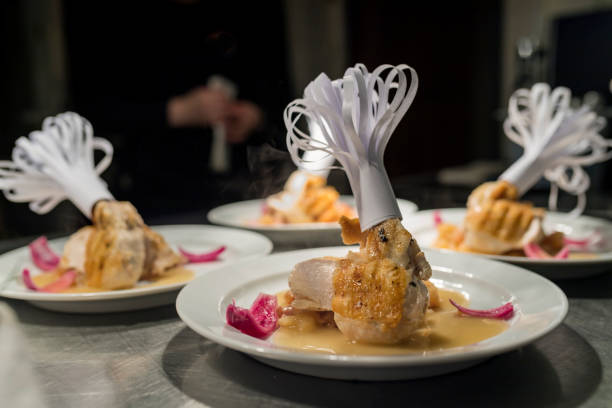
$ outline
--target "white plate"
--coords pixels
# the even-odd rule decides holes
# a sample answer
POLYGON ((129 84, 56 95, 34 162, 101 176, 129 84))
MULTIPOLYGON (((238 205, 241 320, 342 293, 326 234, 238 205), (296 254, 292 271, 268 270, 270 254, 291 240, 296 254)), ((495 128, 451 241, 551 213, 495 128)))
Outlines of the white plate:
MULTIPOLYGON (((174 303, 178 292, 186 283, 181 283, 93 293, 45 293, 29 291, 24 285, 21 278, 21 271, 27 267, 34 273, 37 269, 31 262, 28 247, 23 247, 0 255, 0 296, 9 298, 25 300, 39 307, 55 311, 78 313, 98 313, 136 310, 174 303)), ((190 264, 186 267, 193 271, 196 277, 239 260, 256 258, 270 253, 273 245, 267 238, 255 233, 226 228, 200 225, 153 226, 154 231, 158 231, 174 249, 180 246, 188 251, 205 252, 224 245, 228 248, 221 254, 218 261, 208 263, 190 264)), ((60 254, 67 238, 49 240, 50 247, 60 254)))
MULTIPOLYGON (((214 208, 207 215, 209 221, 215 224, 251 230, 265 235, 272 240, 275 244, 309 246, 341 245, 340 228, 337 222, 327 223, 308 223, 298 224, 264 225, 256 223, 260 216, 264 200, 260 199, 232 203, 214 208)), ((407 200, 397 199, 403 218, 417 211, 417 205, 407 200)), ((354 207, 354 198, 350 196, 341 196, 339 200, 354 207)))
MULTIPOLYGON (((603 236, 603 243, 607 242, 607 247, 603 247, 596 257, 588 259, 533 259, 524 257, 463 253, 461 255, 490 258, 522 266, 551 279, 564 279, 586 277, 591 276, 612 268, 612 223, 605 220, 587 216, 581 216, 574 219, 564 213, 552 212, 547 212, 543 226, 546 232, 560 231, 571 237, 585 237, 598 230, 603 236)), ((459 253, 451 250, 432 248, 432 244, 437 236, 437 230, 433 221, 433 211, 439 211, 443 221, 460 226, 463 222, 466 212, 466 208, 455 208, 453 209, 423 210, 404 218, 403 224, 414 236, 422 247, 441 252, 459 253)))
POLYGON ((229 348, 243 352, 269 365, 294 372, 326 378, 361 380, 393 380, 426 377, 456 371, 473 365, 487 358, 525 345, 544 335, 560 324, 567 312, 567 299, 561 290, 551 282, 522 268, 494 261, 427 251, 426 256, 434 270, 434 282, 444 288, 459 291, 470 298, 470 306, 479 309, 497 306, 511 300, 517 309, 506 331, 492 338, 467 346, 432 352, 386 356, 331 355, 295 351, 277 346, 270 340, 260 340, 241 333, 225 324, 225 310, 233 298, 239 306, 249 306, 260 292, 273 293, 287 289, 287 278, 295 263, 315 257, 326 256, 345 256, 348 247, 330 247, 279 253, 248 262, 242 262, 216 270, 189 283, 179 294, 176 305, 179 316, 191 328, 203 336, 229 348))

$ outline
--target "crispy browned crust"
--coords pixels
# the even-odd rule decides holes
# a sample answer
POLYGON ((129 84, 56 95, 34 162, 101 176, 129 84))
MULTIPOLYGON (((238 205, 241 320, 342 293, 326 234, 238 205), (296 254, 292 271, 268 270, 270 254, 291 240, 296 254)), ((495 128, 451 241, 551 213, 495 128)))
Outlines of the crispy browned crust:
POLYGON ((101 201, 94 208, 92 219, 95 227, 88 240, 86 248, 85 267, 85 273, 86 281, 89 286, 111 289, 119 289, 133 286, 140 278, 142 273, 145 257, 144 235, 142 230, 144 223, 134 207, 129 202, 101 201))
POLYGON ((161 235, 157 233, 147 226, 144 226, 145 251, 146 253, 142 279, 150 279, 162 276, 172 269, 185 264, 187 261, 183 256, 173 251, 169 246, 161 235))
POLYGON ((344 216, 342 216, 339 221, 341 228, 341 236, 344 244, 348 245, 357 244, 357 243, 362 244, 362 234, 359 219, 357 218, 350 219, 344 216))
POLYGON ((402 311, 407 282, 405 269, 400 267, 388 259, 366 259, 363 263, 348 259, 341 259, 334 275, 334 296, 332 300, 332 310, 345 317, 363 320, 371 320, 390 328, 396 327, 402 318, 402 311))
POLYGON ((428 279, 431 275, 431 269, 418 245, 411 235, 401 224, 400 219, 389 219, 361 233, 359 220, 342 217, 340 221, 343 243, 348 244, 360 243, 360 253, 350 253, 347 257, 340 260, 333 279, 334 295, 332 299, 332 310, 344 317, 375 322, 382 325, 383 329, 396 327, 402 319, 404 300, 409 277, 406 268, 410 268, 410 276, 420 279, 428 279))
POLYGON ((88 286, 109 289, 118 289, 131 287, 140 280, 160 277, 170 270, 186 263, 184 257, 174 252, 162 237, 146 226, 135 208, 129 202, 99 201, 94 208, 92 220, 95 225, 86 245, 85 260, 85 280, 88 286))
POLYGON ((477 208, 469 208, 465 220, 467 227, 484 232, 496 237, 501 240, 511 242, 520 239, 526 232, 535 217, 543 217, 544 211, 539 208, 534 208, 532 204, 528 202, 520 202, 503 199, 492 201, 485 201, 477 208))
POLYGON ((341 216, 354 216, 354 210, 349 206, 339 200, 340 195, 336 189, 331 186, 325 186, 326 182, 325 178, 313 175, 309 175, 305 183, 303 193, 296 205, 296 209, 290 213, 281 212, 270 208, 260 217, 259 222, 263 224, 293 223, 316 222, 333 222, 338 221, 341 216))

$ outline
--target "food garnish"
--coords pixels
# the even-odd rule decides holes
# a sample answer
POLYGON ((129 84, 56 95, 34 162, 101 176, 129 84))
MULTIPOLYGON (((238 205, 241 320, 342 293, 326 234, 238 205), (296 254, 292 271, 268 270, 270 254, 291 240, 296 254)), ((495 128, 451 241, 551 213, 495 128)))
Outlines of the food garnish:
POLYGON ((587 237, 582 239, 578 239, 566 237, 563 238, 564 245, 574 248, 582 250, 587 250, 591 248, 599 246, 603 243, 603 235, 598 231, 594 231, 591 235, 587 237))
POLYGON ((227 324, 235 328, 243 333, 256 338, 263 339, 267 338, 270 334, 276 330, 278 318, 276 310, 277 308, 277 296, 260 293, 249 309, 236 306, 235 301, 227 307, 226 314, 226 318, 227 324))
POLYGON ((587 241, 575 240, 551 239, 554 234, 546 235, 543 228, 545 211, 519 199, 543 177, 550 182, 549 209, 555 212, 560 189, 577 197, 576 205, 570 214, 576 216, 581 215, 586 206, 586 194, 590 186, 590 177, 583 168, 612 158, 612 141, 600 134, 606 123, 605 119, 597 114, 590 105, 584 104, 577 109, 573 108, 571 91, 563 86, 552 89, 546 83, 536 83, 529 89, 518 89, 512 95, 508 103, 508 115, 503 126, 505 134, 510 140, 523 148, 523 155, 501 174, 496 181, 486 182, 477 187, 468 197, 466 218, 461 228, 462 240, 455 246, 455 241, 443 235, 448 229, 439 229, 439 237, 434 245, 438 247, 485 254, 514 255, 525 253, 529 258, 539 259, 554 258, 548 254, 557 253, 556 259, 566 259, 569 251, 562 248, 567 244, 572 249, 586 250, 587 241), (530 243, 536 244, 546 249, 546 254, 530 243))
POLYGON ((532 241, 531 243, 526 244, 523 248, 526 256, 531 259, 567 259, 569 255, 569 246, 565 245, 555 256, 552 256, 545 251, 542 247, 532 241))
POLYGON ((30 272, 27 268, 22 270, 22 278, 25 285, 28 289, 39 292, 44 292, 55 293, 60 292, 70 287, 75 282, 76 278, 76 271, 72 269, 68 270, 62 274, 62 276, 56 280, 56 281, 44 286, 41 288, 36 285, 31 278, 30 272))
POLYGON ((444 223, 441 216, 441 212, 439 210, 435 210, 433 213, 433 218, 434 224, 437 228, 440 224, 444 223))
POLYGON ((29 248, 32 260, 35 265, 39 268, 44 271, 50 271, 56 268, 60 261, 60 257, 56 254, 49 248, 47 239, 45 236, 41 236, 29 244, 29 248))
POLYGON ((226 250, 226 246, 221 246, 219 248, 209 252, 197 254, 187 251, 179 247, 178 250, 190 263, 198 263, 211 262, 217 260, 220 254, 226 250))
POLYGON ((499 307, 493 309, 483 310, 470 309, 462 306, 458 304, 451 299, 449 299, 450 303, 460 311, 460 312, 473 317, 493 318, 500 319, 510 319, 513 315, 514 309, 511 301, 499 307))

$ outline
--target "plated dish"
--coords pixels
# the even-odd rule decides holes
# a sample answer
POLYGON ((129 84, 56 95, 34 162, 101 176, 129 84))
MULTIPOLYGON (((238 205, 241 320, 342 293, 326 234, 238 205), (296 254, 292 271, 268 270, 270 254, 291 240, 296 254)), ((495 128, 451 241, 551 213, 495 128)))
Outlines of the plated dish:
POLYGON ((510 301, 514 306, 513 317, 504 321, 508 326, 499 334, 475 343, 451 347, 398 353, 393 350, 389 353, 351 352, 333 354, 327 350, 309 351, 288 347, 274 340, 280 331, 263 340, 242 333, 226 324, 226 310, 232 304, 249 305, 262 293, 279 293, 287 290, 289 277, 296 264, 319 257, 345 257, 350 247, 335 247, 295 251, 267 256, 251 262, 241 262, 219 269, 193 281, 182 290, 177 299, 177 311, 186 324, 202 335, 222 345, 246 353, 267 364, 290 371, 327 378, 373 380, 387 380, 425 377, 463 369, 494 355, 522 346, 549 332, 561 322, 567 311, 567 300, 562 291, 549 281, 521 268, 488 260, 459 256, 454 254, 425 251, 433 271, 432 282, 440 289, 454 292, 468 300, 472 309, 488 309, 510 301), (206 289, 210 295, 203 299, 200 293, 206 289))
MULTIPOLYGON (((328 222, 268 225, 257 222, 262 213, 262 208, 264 208, 265 200, 259 199, 232 203, 218 207, 210 211, 207 215, 209 221, 215 224, 232 227, 246 229, 258 232, 268 237, 275 243, 283 245, 305 245, 310 246, 341 245, 340 228, 337 222, 328 222)), ((407 200, 398 199, 397 203, 403 216, 405 217, 417 211, 417 205, 407 200)), ((354 198, 350 196, 340 196, 339 201, 350 206, 354 206, 354 198)))
MULTIPOLYGON (((43 287, 49 278, 45 275, 54 272, 43 272, 32 259, 30 248, 25 247, 0 255, 0 268, 3 272, 0 282, 0 296, 28 301, 40 307, 57 311, 81 313, 94 313, 133 310, 173 303, 176 297, 177 291, 192 279, 216 268, 238 260, 249 259, 267 254, 272 250, 272 244, 267 238, 251 232, 203 225, 179 225, 175 226, 158 226, 150 229, 163 238, 168 246, 168 250, 176 255, 180 247, 187 252, 209 252, 222 247, 226 248, 215 261, 202 263, 189 263, 180 256, 181 264, 178 269, 171 269, 168 274, 157 277, 144 276, 128 288, 111 290, 107 288, 84 288, 75 283, 59 293, 51 293, 44 291, 34 291, 26 287, 22 275, 24 269, 29 269, 33 282, 43 287)), ((65 249, 70 238, 62 238, 49 241, 50 248, 56 252, 66 254, 65 249)), ((129 272, 124 268, 120 268, 123 273, 129 272)))
POLYGON ((436 248, 436 243, 440 238, 440 230, 445 224, 457 227, 461 226, 468 215, 467 209, 457 208, 452 209, 424 210, 407 217, 403 221, 404 225, 411 231, 422 246, 443 252, 453 252, 499 260, 523 266, 552 279, 561 279, 585 277, 600 273, 609 268, 612 261, 612 223, 605 220, 587 216, 572 218, 567 214, 555 212, 547 212, 541 223, 541 228, 544 236, 558 235, 568 243, 588 243, 588 247, 584 245, 569 246, 566 258, 545 257, 539 258, 532 258, 521 255, 482 253, 463 251, 457 252, 451 248, 436 248))

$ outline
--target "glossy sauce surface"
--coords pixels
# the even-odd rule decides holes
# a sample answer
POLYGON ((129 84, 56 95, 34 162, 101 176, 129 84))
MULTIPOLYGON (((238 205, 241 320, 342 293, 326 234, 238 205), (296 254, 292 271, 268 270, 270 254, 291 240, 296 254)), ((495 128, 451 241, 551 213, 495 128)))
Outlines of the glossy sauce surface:
POLYGON ((468 306, 468 300, 460 293, 442 289, 438 289, 442 306, 434 309, 428 309, 426 316, 426 327, 420 329, 406 342, 398 345, 388 346, 353 343, 345 338, 337 328, 324 327, 298 323, 290 326, 280 327, 272 337, 272 341, 278 346, 312 352, 349 355, 379 355, 419 353, 469 345, 500 334, 508 328, 508 322, 501 320, 470 317, 460 314, 449 302, 449 298, 464 306, 468 306))
MULTIPOLYGON (((154 280, 138 282, 133 288, 143 288, 157 286, 169 285, 179 283, 187 282, 193 279, 194 275, 193 271, 180 267, 169 270, 164 276, 154 280)), ((42 287, 54 282, 61 276, 55 272, 51 272, 47 273, 42 273, 31 278, 37 286, 42 287)), ((108 289, 97 288, 85 285, 74 285, 67 289, 60 292, 63 293, 82 293, 101 292, 108 291, 108 289)))

